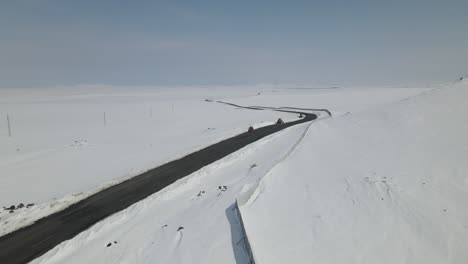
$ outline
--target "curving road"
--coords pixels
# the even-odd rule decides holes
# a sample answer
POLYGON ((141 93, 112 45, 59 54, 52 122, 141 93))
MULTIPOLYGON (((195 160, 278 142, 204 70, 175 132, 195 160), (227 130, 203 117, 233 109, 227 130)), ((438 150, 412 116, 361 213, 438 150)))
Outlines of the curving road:
MULTIPOLYGON (((6 235, 0 238, 0 263, 11 264, 26 263, 40 256, 64 241, 70 239, 99 221, 115 213, 120 211, 162 189, 180 179, 240 149, 245 146, 262 138, 291 126, 315 120, 318 116, 308 113, 302 113, 306 117, 293 122, 259 128, 250 133, 246 132, 212 145, 179 159, 175 160, 99 192, 61 211, 48 216, 39 220, 35 223, 6 235)), ((302 112, 284 110, 280 112, 298 113, 302 112)))

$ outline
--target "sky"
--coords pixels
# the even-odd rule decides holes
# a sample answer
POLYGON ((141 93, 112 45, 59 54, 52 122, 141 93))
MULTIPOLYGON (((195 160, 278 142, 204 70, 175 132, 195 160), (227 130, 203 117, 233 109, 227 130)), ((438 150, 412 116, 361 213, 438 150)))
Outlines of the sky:
POLYGON ((424 83, 450 81, 468 73, 468 1, 464 0, 368 0, 286 1, 202 0, 192 1, 54 0, 17 0, 0 2, 0 87, 30 87, 87 84, 130 85, 178 85, 281 84, 379 84, 424 83))

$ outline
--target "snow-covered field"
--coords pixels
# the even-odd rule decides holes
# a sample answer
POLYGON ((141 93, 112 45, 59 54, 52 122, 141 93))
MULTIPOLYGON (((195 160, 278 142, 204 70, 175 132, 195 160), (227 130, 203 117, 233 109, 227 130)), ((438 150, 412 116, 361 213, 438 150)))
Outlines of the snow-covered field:
POLYGON ((317 122, 311 126, 303 141, 288 159, 280 163, 266 175, 240 207, 245 226, 257 264, 294 263, 468 263, 468 253, 466 247, 468 240, 468 147, 468 81, 449 87, 433 90, 407 100, 355 114, 317 122))
POLYGON ((27 93, 8 90, 0 91, 0 113, 9 115, 12 127, 12 137, 8 137, 6 123, 0 124, 0 200, 6 206, 20 203, 41 203, 27 209, 0 212, 0 224, 8 231, 23 220, 31 221, 35 209, 45 214, 62 207, 102 188, 222 139, 244 131, 250 125, 269 124, 279 117, 289 120, 296 116, 267 111, 253 111, 205 101, 205 99, 221 100, 246 106, 262 106, 331 109, 334 117, 292 127, 254 143, 200 170, 157 193, 106 219, 37 259, 33 263, 143 263, 249 263, 243 245, 241 230, 234 203, 239 198, 245 226, 257 263, 376 263, 427 262, 424 256, 440 263, 453 263, 468 259, 459 252, 466 243, 466 214, 461 207, 467 200, 465 171, 459 163, 467 156, 466 126, 459 125, 466 117, 463 101, 467 92, 459 85, 432 91, 428 88, 373 88, 297 89, 276 86, 181 88, 176 89, 88 87, 35 90, 27 93))
POLYGON ((31 204, 36 204, 28 208, 24 207, 15 211, 0 209, 0 235, 13 230, 34 220, 61 209, 97 191, 221 140, 246 131, 249 125, 259 126, 274 123, 279 116, 286 121, 297 118, 295 115, 268 111, 252 111, 214 103, 206 102, 205 98, 228 95, 233 97, 248 96, 256 90, 241 88, 237 89, 187 88, 149 88, 74 87, 70 88, 30 89, 9 90, 0 88, 0 114, 2 119, 0 123, 0 206, 6 207, 31 204), (10 120, 11 138, 8 134, 7 114, 10 120))

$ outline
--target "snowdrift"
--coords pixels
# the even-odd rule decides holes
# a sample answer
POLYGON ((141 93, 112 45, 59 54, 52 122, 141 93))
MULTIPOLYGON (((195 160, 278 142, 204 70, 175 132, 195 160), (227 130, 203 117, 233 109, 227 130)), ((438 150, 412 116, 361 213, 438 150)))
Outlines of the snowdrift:
POLYGON ((465 263, 468 259, 466 248, 468 241, 468 146, 468 82, 464 81, 447 87, 426 92, 421 95, 386 106, 319 122, 310 127, 302 142, 288 158, 280 163, 265 176, 250 197, 240 204, 243 220, 257 264, 293 263, 465 263))

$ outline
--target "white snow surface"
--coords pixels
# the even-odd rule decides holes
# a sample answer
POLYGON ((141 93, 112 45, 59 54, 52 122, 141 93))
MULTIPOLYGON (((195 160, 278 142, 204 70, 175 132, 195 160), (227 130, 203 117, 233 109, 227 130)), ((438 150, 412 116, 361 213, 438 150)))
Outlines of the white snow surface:
POLYGON ((250 198, 242 200, 240 207, 246 230, 257 264, 312 263, 453 263, 468 263, 468 223, 468 103, 468 81, 433 90, 397 103, 314 123, 307 132, 302 142, 289 157, 275 166, 250 193, 250 198))
MULTIPOLYGON (((312 133, 329 140, 321 131, 334 124, 362 115, 364 124, 367 109, 397 101, 430 90, 426 88, 408 88, 296 89, 260 86, 252 87, 153 88, 100 87, 89 87, 40 89, 25 91, 0 90, 0 114, 10 116, 13 136, 8 138, 6 123, 0 123, 0 200, 4 205, 35 202, 36 206, 11 213, 0 211, 0 232, 8 232, 79 200, 101 189, 220 140, 244 131, 249 125, 258 126, 272 123, 280 116, 286 121, 293 119, 296 115, 241 109, 204 100, 221 100, 247 106, 259 106, 313 108, 331 108, 334 116, 330 121, 320 120, 292 127, 254 143, 178 181, 165 189, 98 223, 69 241, 64 242, 32 263, 91 263, 130 263, 248 263, 243 246, 241 230, 233 205, 236 199, 246 201, 252 192, 260 198, 259 192, 277 170, 292 160, 309 143, 312 133), (104 111, 107 119, 104 125, 104 111)), ((257 204, 251 200, 242 206, 248 234, 255 252, 264 250, 272 256, 288 256, 289 241, 275 236, 287 232, 286 225, 296 225, 295 220, 278 225, 285 212, 273 207, 270 196, 265 196, 268 202, 256 209, 257 204), (272 240, 265 243, 267 229, 272 240), (271 243, 279 246, 272 250, 271 243)), ((300 194, 293 183, 312 171, 314 162, 306 160, 300 169, 286 169, 286 175, 281 175, 284 194, 277 190, 271 195, 286 202, 300 194)), ((322 149, 309 149, 309 156, 340 150, 339 140, 323 141, 322 149)), ((343 142, 353 141, 353 135, 337 129, 334 133, 343 142)), ((305 243, 298 248, 309 249, 307 243, 315 238, 306 233, 294 238, 305 243)), ((321 160, 326 165, 338 169, 339 160, 321 160)), ((393 127, 400 126, 395 119, 393 127)), ((304 222, 299 217, 298 226, 304 222)), ((351 163, 345 160, 343 166, 351 163)), ((321 191, 327 191, 324 184, 321 191)))

